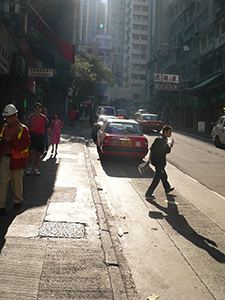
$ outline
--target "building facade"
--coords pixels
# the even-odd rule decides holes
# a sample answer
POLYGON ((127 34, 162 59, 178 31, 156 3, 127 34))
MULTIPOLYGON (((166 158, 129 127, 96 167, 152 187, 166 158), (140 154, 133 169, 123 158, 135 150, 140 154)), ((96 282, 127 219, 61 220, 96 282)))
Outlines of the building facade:
POLYGON ((146 76, 147 51, 148 37, 148 6, 149 2, 144 0, 140 1, 134 0, 127 0, 125 10, 125 34, 124 57, 124 78, 125 86, 127 85, 132 88, 132 94, 133 102, 139 106, 146 99, 140 99, 140 90, 143 84, 145 84, 146 76))
POLYGON ((223 37, 225 28, 224 17, 224 7, 218 5, 219 1, 207 0, 198 0, 198 1, 186 0, 164 1, 164 10, 160 5, 160 1, 151 0, 152 28, 150 38, 150 51, 148 63, 148 74, 146 82, 149 86, 149 90, 147 96, 149 102, 149 106, 165 120, 179 126, 195 130, 210 132, 213 124, 220 114, 224 114, 224 96, 223 92, 224 88, 224 56, 225 58, 223 37), (160 85, 155 79, 156 74, 178 75, 179 79, 178 83, 174 84, 174 89, 171 89, 171 85, 165 85, 161 80, 160 85), (159 38, 163 35, 165 28, 161 30, 156 29, 161 20, 156 16, 167 14, 169 32, 167 37, 159 38), (160 44, 157 45, 157 40, 161 39, 160 44))

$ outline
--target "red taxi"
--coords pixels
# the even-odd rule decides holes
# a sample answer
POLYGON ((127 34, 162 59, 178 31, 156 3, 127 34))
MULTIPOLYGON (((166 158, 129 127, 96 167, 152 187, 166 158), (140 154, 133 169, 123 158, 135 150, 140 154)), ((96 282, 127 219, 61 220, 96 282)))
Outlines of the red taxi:
POLYGON ((149 132, 147 131, 157 130, 155 131, 160 132, 163 126, 162 121, 159 120, 157 114, 143 114, 138 116, 137 121, 140 125, 141 129, 142 127, 143 132, 149 132))
POLYGON ((109 119, 104 122, 102 126, 97 133, 97 149, 100 157, 105 155, 128 156, 136 157, 140 158, 144 158, 148 152, 148 142, 143 133, 141 129, 139 124, 135 121, 131 120, 119 119, 109 119))

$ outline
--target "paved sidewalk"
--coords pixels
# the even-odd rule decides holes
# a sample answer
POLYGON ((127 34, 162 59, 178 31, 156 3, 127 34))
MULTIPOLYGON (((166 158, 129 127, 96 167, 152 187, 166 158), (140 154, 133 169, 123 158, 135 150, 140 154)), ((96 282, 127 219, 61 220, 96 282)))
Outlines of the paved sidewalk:
POLYGON ((77 121, 74 128, 64 126, 58 151, 57 157, 51 157, 51 148, 39 165, 41 176, 24 176, 24 203, 20 210, 13 209, 12 194, 10 189, 6 208, 7 215, 0 218, 0 299, 20 300, 31 299, 89 299, 120 299, 138 299, 131 275, 130 281, 124 278, 119 267, 112 243, 105 214, 99 199, 92 172, 82 132, 81 121, 77 121), (122 284, 126 280, 126 285, 122 284))

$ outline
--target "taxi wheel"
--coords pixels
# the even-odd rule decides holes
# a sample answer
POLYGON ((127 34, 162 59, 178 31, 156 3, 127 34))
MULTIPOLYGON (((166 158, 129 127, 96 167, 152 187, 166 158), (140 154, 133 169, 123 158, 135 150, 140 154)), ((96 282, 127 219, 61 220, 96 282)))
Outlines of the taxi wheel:
POLYGON ((215 146, 218 148, 220 148, 222 145, 218 136, 216 136, 214 142, 215 146))

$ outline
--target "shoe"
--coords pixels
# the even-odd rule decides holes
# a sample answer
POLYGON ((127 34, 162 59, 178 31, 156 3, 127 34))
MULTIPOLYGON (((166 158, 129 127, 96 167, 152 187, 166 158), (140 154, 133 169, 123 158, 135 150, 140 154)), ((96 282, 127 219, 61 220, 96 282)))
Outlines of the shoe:
POLYGON ((33 174, 39 176, 40 174, 40 173, 38 169, 34 167, 33 172, 33 174))
POLYGON ((28 166, 27 169, 26 173, 27 175, 31 175, 32 173, 32 166, 28 166))
POLYGON ((172 187, 167 191, 166 190, 166 194, 168 194, 176 188, 172 187))
POLYGON ((6 214, 5 208, 0 208, 0 216, 2 216, 6 214))
POLYGON ((22 202, 18 203, 14 203, 14 209, 20 209, 22 205, 22 202))
POLYGON ((153 195, 148 196, 144 197, 147 199, 145 200, 151 200, 155 199, 155 196, 153 195))

